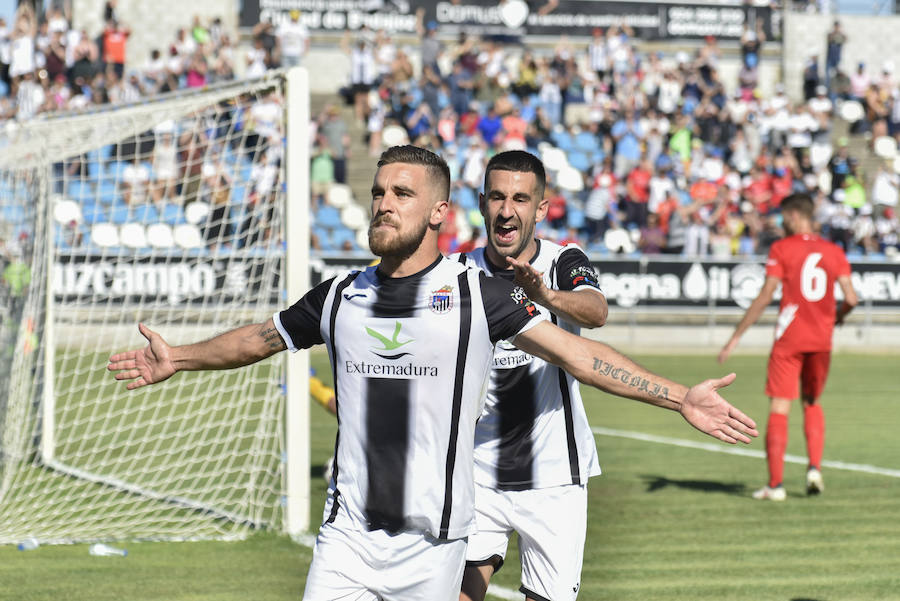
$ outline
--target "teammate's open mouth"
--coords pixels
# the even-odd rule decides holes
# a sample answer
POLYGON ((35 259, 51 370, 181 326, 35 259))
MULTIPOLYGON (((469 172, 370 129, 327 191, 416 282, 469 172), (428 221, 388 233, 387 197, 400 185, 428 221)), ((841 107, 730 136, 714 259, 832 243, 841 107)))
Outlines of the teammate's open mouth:
POLYGON ((518 228, 512 225, 496 225, 495 231, 500 242, 509 243, 513 242, 516 239, 518 228))

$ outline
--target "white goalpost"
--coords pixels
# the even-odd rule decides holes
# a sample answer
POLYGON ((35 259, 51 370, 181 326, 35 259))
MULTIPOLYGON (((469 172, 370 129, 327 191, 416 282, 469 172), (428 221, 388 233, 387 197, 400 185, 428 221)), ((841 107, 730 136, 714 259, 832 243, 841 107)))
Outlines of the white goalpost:
POLYGON ((169 540, 242 538, 256 528, 299 535, 309 528, 309 464, 308 353, 283 354, 236 371, 183 373, 159 385, 130 392, 105 369, 109 354, 145 344, 136 327, 141 321, 174 344, 197 341, 247 323, 262 321, 300 297, 309 288, 309 89, 307 72, 300 68, 256 79, 179 92, 127 106, 107 107, 76 115, 52 115, 6 127, 0 143, 0 313, 0 545, 33 537, 44 543, 126 539, 169 540))

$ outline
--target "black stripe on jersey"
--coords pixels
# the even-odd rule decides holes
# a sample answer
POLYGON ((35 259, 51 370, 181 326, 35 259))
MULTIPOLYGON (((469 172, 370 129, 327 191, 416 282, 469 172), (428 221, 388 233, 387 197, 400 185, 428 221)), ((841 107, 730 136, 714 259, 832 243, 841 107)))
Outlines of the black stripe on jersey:
POLYGON ((392 533, 402 530, 405 525, 404 517, 406 464, 409 444, 410 395, 413 380, 386 378, 367 378, 366 407, 366 428, 367 436, 365 452, 367 465, 368 484, 365 512, 370 530, 383 529, 392 533))
MULTIPOLYGON (((567 448, 569 457, 570 469, 573 484, 581 484, 579 459, 574 430, 574 422, 571 398, 568 379, 566 372, 561 368, 557 368, 559 384, 563 406, 566 429, 567 448)), ((557 325, 557 316, 551 312, 551 319, 553 324, 557 325)))
POLYGON ((497 402, 497 411, 500 417, 496 481, 499 490, 525 490, 532 486, 534 475, 534 453, 531 433, 536 419, 536 400, 534 395, 537 389, 536 384, 531 377, 529 364, 507 369, 494 369, 492 373, 492 383, 497 402))
POLYGON ((452 406, 451 429, 448 445, 445 475, 445 492, 439 538, 446 540, 448 536, 452 507, 453 477, 456 459, 456 450, 459 431, 459 425, 468 346, 471 333, 472 314, 471 303, 471 293, 466 270, 458 275, 458 280, 460 316, 460 326, 452 406))
POLYGON ((458 262, 465 265, 467 262, 467 254, 465 253, 460 253, 458 257, 458 262))
POLYGON ((337 488, 337 483, 339 472, 338 452, 340 429, 340 413, 338 409, 340 400, 338 392, 337 358, 335 344, 335 332, 338 309, 342 299, 342 293, 356 278, 360 272, 354 272, 346 277, 335 289, 329 320, 329 335, 330 345, 328 345, 332 368, 335 394, 335 406, 338 425, 334 448, 333 479, 335 483, 332 508, 326 523, 334 522, 339 508, 339 499, 340 493, 337 488))
MULTIPOLYGON (((389 532, 396 532, 404 529, 405 481, 409 447, 409 422, 412 386, 411 379, 366 378, 365 417, 366 442, 365 453, 368 482, 366 503, 364 511, 370 529, 383 529, 389 532)), ((369 311, 372 316, 378 318, 401 318, 414 316, 420 295, 422 271, 410 277, 420 280, 410 282, 408 278, 394 278, 382 277, 375 272, 379 279, 375 299, 369 311)))
POLYGON ((442 255, 427 268, 413 275, 396 278, 384 277, 376 271, 375 275, 378 279, 378 284, 376 290, 376 297, 371 307, 371 315, 374 317, 389 318, 410 317, 414 315, 417 307, 422 305, 420 291, 425 275, 433 269, 443 260, 442 255))

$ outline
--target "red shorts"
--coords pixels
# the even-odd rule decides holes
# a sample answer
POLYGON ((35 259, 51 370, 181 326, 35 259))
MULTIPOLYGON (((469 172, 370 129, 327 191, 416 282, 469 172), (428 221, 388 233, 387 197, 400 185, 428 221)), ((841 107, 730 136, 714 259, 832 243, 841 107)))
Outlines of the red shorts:
POLYGON ((808 352, 795 352, 785 351, 774 346, 768 362, 767 379, 765 390, 767 396, 775 398, 793 399, 798 398, 798 383, 802 383, 802 398, 817 400, 823 391, 827 379, 830 362, 830 351, 808 352))

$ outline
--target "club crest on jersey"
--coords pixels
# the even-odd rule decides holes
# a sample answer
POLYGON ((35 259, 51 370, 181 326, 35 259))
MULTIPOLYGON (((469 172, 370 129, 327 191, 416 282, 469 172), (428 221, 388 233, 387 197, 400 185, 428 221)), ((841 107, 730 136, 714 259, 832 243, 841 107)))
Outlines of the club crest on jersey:
POLYGON ((432 311, 437 314, 443 314, 449 312, 453 306, 453 297, 452 293, 453 289, 450 285, 446 285, 438 290, 434 291, 430 294, 430 302, 429 304, 432 311))

